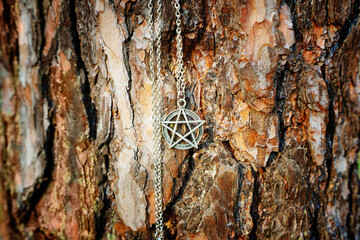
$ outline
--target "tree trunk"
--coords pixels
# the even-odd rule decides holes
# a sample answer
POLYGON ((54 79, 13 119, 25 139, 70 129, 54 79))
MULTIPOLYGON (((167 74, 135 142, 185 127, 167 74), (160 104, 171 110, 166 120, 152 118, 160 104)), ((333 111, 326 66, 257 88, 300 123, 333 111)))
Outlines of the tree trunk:
MULTIPOLYGON (((182 16, 187 106, 206 120, 204 136, 198 149, 184 151, 169 149, 164 141, 164 200, 166 207, 164 214, 166 239, 360 239, 360 199, 358 167, 360 160, 360 0, 285 1, 267 0, 182 0, 182 16)), ((0 104, 1 108, 0 133, 0 239, 152 239, 154 231, 154 205, 151 108, 151 83, 149 79, 149 46, 148 1, 62 0, 1 0, 0 5, 0 104)), ((174 77, 176 52, 174 7, 172 1, 163 1, 162 72, 164 79, 162 94, 165 115, 176 108, 176 81, 174 77)))

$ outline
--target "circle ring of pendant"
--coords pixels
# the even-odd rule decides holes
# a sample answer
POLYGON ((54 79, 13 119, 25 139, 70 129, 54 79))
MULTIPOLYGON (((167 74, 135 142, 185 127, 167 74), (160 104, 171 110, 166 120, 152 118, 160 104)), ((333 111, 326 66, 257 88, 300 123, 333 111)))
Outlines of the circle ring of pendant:
POLYGON ((180 108, 173 111, 166 116, 163 121, 161 121, 163 135, 165 139, 168 143, 170 148, 185 149, 189 149, 193 147, 197 148, 200 140, 204 132, 203 123, 204 125, 205 121, 200 119, 200 117, 194 112, 190 110, 184 108, 180 108), (178 131, 181 127, 181 125, 184 125, 186 129, 185 134, 178 131))

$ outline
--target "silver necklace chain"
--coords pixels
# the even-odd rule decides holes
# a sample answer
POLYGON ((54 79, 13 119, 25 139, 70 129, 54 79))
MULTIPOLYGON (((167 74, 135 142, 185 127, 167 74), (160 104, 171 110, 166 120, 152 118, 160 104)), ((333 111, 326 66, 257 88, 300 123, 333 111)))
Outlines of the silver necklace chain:
POLYGON ((181 21, 180 16, 181 18, 179 0, 175 0, 175 5, 176 25, 176 29, 177 37, 176 35, 177 47, 177 54, 176 52, 177 59, 177 63, 176 61, 177 67, 176 71, 177 87, 177 102, 178 108, 183 108, 186 106, 185 93, 184 71, 183 52, 182 54, 183 48, 183 46, 181 34, 181 21))
POLYGON ((176 32, 177 52, 176 70, 175 74, 177 82, 177 105, 178 109, 172 112, 162 119, 162 107, 161 88, 162 84, 161 69, 161 46, 162 10, 162 0, 157 0, 156 7, 156 19, 154 23, 154 5, 153 0, 149 0, 148 9, 149 7, 150 44, 150 57, 149 61, 150 73, 150 79, 152 83, 152 115, 153 137, 154 180, 155 196, 155 217, 156 215, 155 238, 158 240, 164 240, 163 208, 163 187, 162 189, 163 176, 162 141, 162 133, 165 139, 169 144, 170 148, 187 149, 194 147, 197 148, 203 133, 203 125, 205 121, 201 120, 198 115, 190 110, 185 109, 186 104, 183 53, 183 45, 181 33, 181 10, 179 0, 175 0, 176 32), (187 133, 179 133, 178 128, 181 124, 186 125, 187 129, 187 133), (155 29, 155 22, 157 25, 157 29, 155 29))
POLYGON ((160 122, 162 114, 162 107, 161 94, 160 96, 162 82, 161 75, 161 34, 162 20, 161 16, 162 6, 162 0, 158 0, 156 13, 157 13, 156 23, 158 24, 158 31, 155 32, 153 10, 154 5, 152 0, 149 0, 148 6, 149 10, 150 40, 150 57, 149 61, 150 73, 150 79, 152 83, 152 116, 153 138, 153 148, 154 170, 155 205, 156 226, 155 239, 160 240, 164 239, 163 220, 163 200, 162 177, 162 154, 161 143, 162 135, 160 122), (154 63, 156 60, 156 73, 154 63))

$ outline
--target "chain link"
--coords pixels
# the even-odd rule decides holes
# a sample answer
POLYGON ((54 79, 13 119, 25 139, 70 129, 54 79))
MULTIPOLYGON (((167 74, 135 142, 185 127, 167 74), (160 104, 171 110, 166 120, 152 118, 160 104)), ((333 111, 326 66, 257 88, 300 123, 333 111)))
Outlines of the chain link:
POLYGON ((179 0, 175 0, 175 5, 176 25, 176 29, 177 53, 176 52, 177 60, 176 64, 177 66, 176 70, 177 88, 177 104, 179 108, 183 108, 186 106, 185 93, 184 71, 183 52, 183 45, 181 33, 181 15, 180 11, 181 9, 180 5, 179 0))

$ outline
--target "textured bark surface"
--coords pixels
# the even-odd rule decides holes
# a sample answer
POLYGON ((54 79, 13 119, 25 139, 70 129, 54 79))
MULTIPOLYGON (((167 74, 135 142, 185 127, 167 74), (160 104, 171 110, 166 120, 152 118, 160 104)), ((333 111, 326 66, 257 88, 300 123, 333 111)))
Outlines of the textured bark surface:
MULTIPOLYGON (((284 1, 268 0, 182 0, 183 36, 188 108, 193 109, 205 120, 205 134, 198 149, 186 151, 168 149, 164 143, 164 185, 166 239, 360 239, 360 199, 358 167, 360 160, 360 2, 356 0, 284 1)), ((152 136, 151 119, 151 85, 148 68, 150 31, 147 16, 147 1, 61 0, 1 0, 0 5, 0 131, 0 239, 152 239, 154 218, 153 164, 151 157, 152 136)), ((165 114, 175 109, 176 81, 173 76, 176 58, 174 11, 171 1, 164 1, 164 28, 162 45, 164 86, 162 94, 165 114)))

